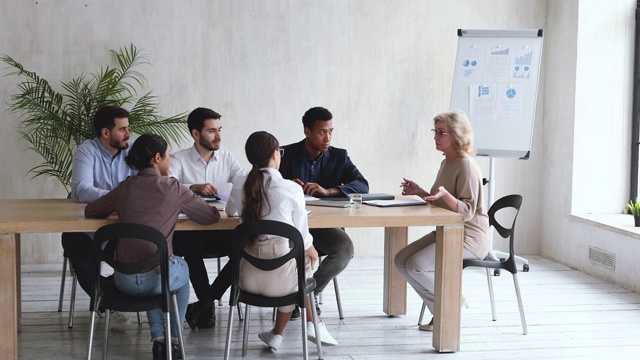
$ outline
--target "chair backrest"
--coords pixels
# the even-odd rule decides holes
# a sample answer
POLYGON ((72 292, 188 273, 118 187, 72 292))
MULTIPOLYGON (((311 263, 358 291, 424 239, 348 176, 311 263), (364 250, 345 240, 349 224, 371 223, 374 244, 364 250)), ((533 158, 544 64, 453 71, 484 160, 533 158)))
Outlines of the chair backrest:
POLYGON ((238 299, 240 271, 239 269, 240 259, 244 259, 258 269, 266 271, 272 271, 282 266, 292 259, 296 259, 296 264, 298 279, 298 292, 296 298, 296 303, 302 308, 304 308, 305 300, 304 294, 305 280, 305 262, 304 245, 301 233, 294 227, 288 224, 282 222, 269 220, 259 220, 253 221, 243 222, 236 227, 233 234, 233 247, 231 256, 231 260, 233 268, 233 281, 232 285, 230 303, 235 305, 238 299), (273 259, 263 259, 254 257, 245 251, 242 244, 243 240, 253 236, 265 234, 280 236, 288 239, 292 245, 291 251, 280 257, 273 259))
POLYGON ((490 226, 493 226, 502 238, 509 238, 510 243, 509 246, 510 259, 514 257, 514 239, 515 225, 521 204, 522 204, 522 195, 513 194, 502 197, 493 203, 488 212, 490 226), (507 208, 511 208, 515 209, 515 213, 513 216, 513 221, 510 227, 506 227, 499 223, 495 216, 498 211, 507 208))
POLYGON ((95 305, 94 302, 102 296, 103 292, 101 278, 101 262, 103 261, 110 265, 114 270, 124 274, 133 274, 145 272, 155 268, 159 266, 161 271, 162 294, 165 294, 163 308, 168 310, 169 298, 169 274, 167 242, 163 233, 156 229, 148 225, 132 223, 114 223, 103 226, 96 231, 93 242, 94 270, 93 295, 90 307, 92 311, 95 305), (125 263, 118 261, 104 251, 108 242, 121 238, 136 239, 149 241, 156 245, 156 252, 146 259, 142 261, 134 263, 125 263))

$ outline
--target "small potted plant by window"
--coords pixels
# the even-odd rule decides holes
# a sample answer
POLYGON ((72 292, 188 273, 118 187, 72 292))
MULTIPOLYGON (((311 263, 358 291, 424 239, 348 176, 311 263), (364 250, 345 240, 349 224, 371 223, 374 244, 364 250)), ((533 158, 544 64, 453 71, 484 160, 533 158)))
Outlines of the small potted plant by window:
POLYGON ((627 206, 630 212, 633 216, 634 218, 634 222, 636 227, 640 227, 640 204, 637 198, 634 202, 634 200, 630 200, 629 204, 627 206))

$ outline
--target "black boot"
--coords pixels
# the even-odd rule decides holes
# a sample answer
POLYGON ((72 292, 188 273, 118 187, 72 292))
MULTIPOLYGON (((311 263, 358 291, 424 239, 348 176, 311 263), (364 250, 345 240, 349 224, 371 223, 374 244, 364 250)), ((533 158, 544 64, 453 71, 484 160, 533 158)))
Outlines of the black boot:
POLYGON ((198 302, 190 304, 187 307, 185 318, 190 328, 194 330, 198 327, 198 322, 202 314, 203 310, 202 302, 198 301, 198 302))
POLYGON ((175 359, 182 359, 182 354, 180 350, 180 348, 178 344, 172 343, 172 358, 175 359))
POLYGON ((152 350, 153 356, 153 360, 165 360, 166 358, 166 346, 164 342, 154 341, 153 344, 152 350))
POLYGON ((203 310, 197 323, 197 327, 202 329, 207 328, 214 328, 216 323, 215 306, 213 302, 209 307, 203 310))

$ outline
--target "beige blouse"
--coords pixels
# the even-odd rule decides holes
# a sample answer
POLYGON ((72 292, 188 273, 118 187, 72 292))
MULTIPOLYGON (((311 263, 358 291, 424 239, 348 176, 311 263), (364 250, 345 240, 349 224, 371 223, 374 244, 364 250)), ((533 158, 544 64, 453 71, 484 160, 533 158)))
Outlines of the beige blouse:
MULTIPOLYGON (((469 156, 464 156, 449 164, 443 160, 435 181, 431 189, 431 194, 436 193, 441 185, 458 200, 458 212, 464 216, 464 247, 479 258, 484 259, 490 250, 489 227, 489 221, 483 198, 481 171, 473 158, 469 156)), ((434 205, 447 209, 452 210, 442 198, 434 201, 434 205)))

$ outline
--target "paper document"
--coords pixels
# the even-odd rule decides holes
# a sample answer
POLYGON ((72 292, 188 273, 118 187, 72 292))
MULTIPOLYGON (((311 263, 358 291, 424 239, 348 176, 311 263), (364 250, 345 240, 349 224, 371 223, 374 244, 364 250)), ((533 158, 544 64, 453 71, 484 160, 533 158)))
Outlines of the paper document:
POLYGON ((364 204, 381 207, 386 207, 409 206, 424 205, 428 203, 421 199, 398 199, 394 200, 375 200, 363 201, 364 204))
MULTIPOLYGON (((214 201, 216 202, 208 202, 209 205, 216 208, 219 212, 224 212, 226 203, 218 201, 214 201)), ((183 213, 179 213, 178 218, 179 219, 188 219, 188 217, 187 215, 183 213)))

